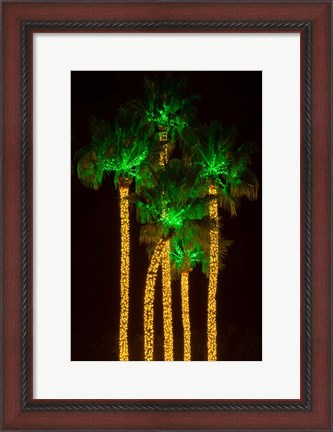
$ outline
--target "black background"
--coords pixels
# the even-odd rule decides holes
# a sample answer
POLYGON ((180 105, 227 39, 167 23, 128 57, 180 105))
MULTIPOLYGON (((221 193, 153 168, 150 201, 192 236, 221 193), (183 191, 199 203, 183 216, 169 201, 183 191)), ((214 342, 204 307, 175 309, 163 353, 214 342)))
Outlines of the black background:
MULTIPOLYGON (((222 234, 226 238, 234 241, 225 260, 225 268, 220 274, 217 298, 218 360, 261 360, 262 325, 261 234, 261 153, 262 79, 261 72, 174 72, 175 79, 186 76, 188 80, 185 94, 200 94, 200 99, 195 101, 199 123, 208 123, 212 120, 218 120, 225 126, 236 125, 239 143, 250 141, 257 143, 258 150, 253 159, 253 168, 260 183, 259 198, 256 202, 243 201, 237 216, 232 218, 220 209, 223 222, 222 234)), ((113 176, 107 177, 98 192, 86 188, 78 181, 73 163, 71 191, 71 360, 118 360, 118 338, 120 309, 119 278, 120 259, 119 255, 120 243, 119 198, 113 182, 113 176)), ((72 162, 78 149, 90 142, 89 124, 92 117, 113 121, 120 106, 129 100, 143 97, 143 76, 152 72, 72 72, 71 83, 71 105, 72 162)), ((139 225, 136 221, 135 211, 131 211, 131 251, 129 345, 130 360, 143 360, 143 297, 148 261, 145 246, 139 246, 139 225)), ((192 360, 206 360, 207 298, 208 281, 197 267, 190 275, 190 313, 192 337, 192 360)), ((173 311, 175 360, 183 360, 183 338, 181 318, 180 282, 173 282, 173 311)), ((156 288, 155 315, 155 360, 163 360, 163 331, 160 275, 156 288)), ((154 73, 161 78, 164 72, 154 73)))

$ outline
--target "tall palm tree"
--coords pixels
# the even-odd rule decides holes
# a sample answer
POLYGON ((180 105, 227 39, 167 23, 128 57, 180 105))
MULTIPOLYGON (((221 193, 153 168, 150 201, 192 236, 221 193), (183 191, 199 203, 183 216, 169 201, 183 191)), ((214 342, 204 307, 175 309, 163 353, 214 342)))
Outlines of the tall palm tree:
POLYGON ((120 320, 119 343, 119 360, 124 361, 129 360, 128 343, 129 297, 130 246, 130 230, 129 203, 127 199, 129 188, 134 178, 138 177, 140 168, 147 158, 152 146, 151 142, 146 135, 138 132, 134 127, 130 128, 123 127, 117 122, 113 126, 107 121, 93 119, 91 124, 92 140, 90 145, 80 150, 77 155, 77 174, 83 184, 96 190, 101 186, 104 176, 112 172, 114 173, 114 186, 119 190, 120 206, 121 239, 120 274, 120 320))
POLYGON ((250 168, 253 146, 247 144, 236 146, 236 138, 234 129, 225 129, 217 122, 213 122, 208 126, 203 127, 195 139, 193 150, 195 161, 201 168, 201 176, 207 183, 207 192, 216 197, 209 203, 209 215, 214 224, 210 231, 208 306, 207 340, 208 360, 217 361, 217 338, 216 315, 216 296, 218 280, 219 230, 219 216, 218 209, 219 205, 235 216, 242 197, 252 200, 257 199, 258 182, 254 173, 250 168))
MULTIPOLYGON (((148 109, 146 111, 146 116, 145 120, 149 128, 153 131, 158 131, 159 139, 161 146, 159 158, 159 166, 165 168, 168 162, 171 152, 174 147, 176 138, 181 138, 189 123, 194 114, 194 110, 189 98, 183 98, 183 91, 187 81, 183 79, 177 81, 172 78, 171 75, 167 75, 163 81, 152 80, 147 77, 145 79, 145 85, 148 109)), ((163 304, 166 326, 167 333, 172 319, 171 298, 171 281, 170 276, 171 272, 170 261, 170 243, 167 241, 163 250, 161 259, 162 267, 163 304)), ((169 360, 172 360, 170 346, 165 346, 166 356, 169 360)), ((164 340, 171 340, 170 336, 164 340)))
MULTIPOLYGON (((145 360, 153 361, 154 337, 153 319, 154 315, 154 295, 157 273, 162 257, 167 257, 168 267, 164 268, 163 283, 163 311, 164 333, 164 358, 168 361, 173 360, 173 343, 171 297, 170 239, 181 232, 187 224, 193 223, 201 219, 208 214, 208 197, 201 194, 201 189, 197 183, 198 177, 198 169, 191 167, 186 168, 177 158, 169 161, 168 165, 164 168, 152 173, 154 184, 150 187, 142 187, 137 193, 132 195, 131 199, 137 203, 139 221, 144 224, 140 233, 140 240, 149 245, 148 251, 151 257, 147 275, 144 306, 144 332, 145 360)), ((162 269, 165 264, 163 259, 162 269)))
MULTIPOLYGON (((121 110, 127 114, 133 115, 138 118, 141 126, 152 137, 158 137, 160 147, 158 162, 154 167, 156 171, 167 166, 171 153, 175 146, 176 139, 181 140, 184 132, 194 117, 195 111, 191 101, 192 97, 185 97, 183 95, 186 82, 184 78, 176 80, 171 74, 167 74, 163 79, 145 77, 144 82, 145 94, 143 100, 137 100, 131 101, 121 110)), ((163 301, 165 320, 165 330, 172 326, 168 324, 172 320, 171 311, 171 293, 170 270, 170 246, 167 241, 162 251, 162 257, 161 261, 162 265, 163 301)), ((166 356, 171 359, 171 343, 165 348, 166 356)), ((150 173, 146 171, 144 188, 149 183, 150 173)), ((171 336, 165 338, 166 341, 171 341, 171 337, 171 336)), ((162 189, 161 194, 165 194, 162 189)))

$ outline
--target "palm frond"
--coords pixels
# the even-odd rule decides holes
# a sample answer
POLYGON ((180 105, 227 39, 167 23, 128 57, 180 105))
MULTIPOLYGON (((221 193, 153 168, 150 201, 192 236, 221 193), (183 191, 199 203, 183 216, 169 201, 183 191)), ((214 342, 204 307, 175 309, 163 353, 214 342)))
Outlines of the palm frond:
POLYGON ((102 183, 103 179, 106 174, 105 169, 103 158, 99 152, 94 150, 95 147, 91 146, 86 146, 78 152, 76 156, 77 166, 76 166, 78 178, 85 187, 91 188, 95 190, 99 189, 102 183))
POLYGON ((147 224, 142 226, 140 230, 140 243, 157 246, 155 245, 159 242, 163 235, 163 228, 161 224, 157 223, 149 223, 147 224))
POLYGON ((111 143, 111 126, 110 122, 105 120, 97 119, 94 116, 91 120, 90 125, 90 130, 92 137, 91 144, 97 146, 103 146, 108 147, 111 143))
POLYGON ((236 145, 237 132, 234 126, 226 128, 222 126, 219 122, 214 121, 208 125, 205 125, 197 131, 192 131, 190 138, 193 144, 193 160, 196 165, 200 167, 200 177, 207 182, 207 185, 214 185, 218 187, 218 203, 233 216, 237 213, 241 198, 245 197, 251 200, 257 199, 258 189, 258 182, 254 172, 250 169, 251 161, 251 156, 257 147, 252 143, 245 143, 239 146, 236 145))

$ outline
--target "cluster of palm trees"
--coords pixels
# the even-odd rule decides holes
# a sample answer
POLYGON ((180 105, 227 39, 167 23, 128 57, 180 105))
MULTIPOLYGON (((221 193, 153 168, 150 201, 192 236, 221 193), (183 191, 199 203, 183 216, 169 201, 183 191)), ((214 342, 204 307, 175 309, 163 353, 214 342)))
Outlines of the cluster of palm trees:
POLYGON ((169 74, 162 81, 146 77, 144 83, 145 93, 142 99, 129 102, 119 110, 119 115, 112 125, 109 121, 93 119, 91 123, 91 144, 79 150, 76 156, 78 177, 84 185, 97 190, 101 185, 106 175, 113 174, 115 187, 119 190, 121 228, 119 361, 129 361, 128 336, 129 311, 130 231, 129 205, 134 204, 136 208, 137 220, 141 224, 140 241, 147 245, 149 264, 147 271, 144 299, 144 356, 146 361, 154 360, 154 304, 156 280, 160 267, 162 274, 163 328, 164 334, 164 360, 173 361, 172 280, 181 277, 182 316, 184 337, 184 361, 191 361, 191 332, 189 308, 189 274, 199 264, 208 278, 207 335, 207 360, 217 361, 216 294, 218 283, 218 273, 230 242, 223 238, 218 210, 220 206, 236 216, 241 197, 256 199, 258 188, 257 179, 250 167, 253 148, 249 145, 236 146, 235 130, 224 128, 217 122, 202 126, 197 121, 192 97, 184 97, 185 80, 176 80, 169 74), (176 147, 181 158, 171 157, 176 147))

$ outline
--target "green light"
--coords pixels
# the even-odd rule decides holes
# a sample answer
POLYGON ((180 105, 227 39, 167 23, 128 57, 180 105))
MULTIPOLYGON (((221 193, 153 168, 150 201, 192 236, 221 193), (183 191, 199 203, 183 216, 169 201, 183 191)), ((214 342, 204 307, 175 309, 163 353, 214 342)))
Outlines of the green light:
POLYGON ((171 133, 177 129, 177 132, 181 132, 188 126, 188 122, 184 119, 181 118, 177 112, 180 110, 181 106, 174 102, 169 105, 163 102, 162 109, 160 109, 156 106, 146 112, 146 119, 148 123, 152 123, 156 124, 160 128, 164 128, 167 133, 171 131, 171 133))
POLYGON ((159 219, 161 222, 169 228, 181 228, 183 224, 183 217, 185 210, 183 209, 179 209, 179 210, 171 208, 172 209, 165 208, 165 212, 161 216, 159 219))
POLYGON ((186 167, 179 159, 171 159, 165 168, 156 172, 153 177, 153 185, 146 187, 142 186, 136 195, 137 206, 139 221, 144 224, 152 222, 159 223, 163 226, 163 234, 167 236, 181 229, 187 220, 199 220, 208 214, 208 199, 202 193, 202 186, 200 183, 199 170, 195 167, 186 167))
POLYGON ((152 144, 147 135, 139 132, 137 128, 134 124, 127 128, 123 128, 116 122, 112 127, 109 122, 94 119, 91 124, 92 132, 92 139, 90 145, 80 150, 77 154, 78 163, 77 168, 78 176, 84 185, 95 189, 99 188, 103 180, 104 176, 113 172, 115 185, 118 188, 118 178, 125 178, 132 179, 140 177, 140 169, 145 162, 151 150, 152 144))
POLYGON ((184 97, 184 89, 186 84, 185 80, 173 79, 170 74, 161 80, 145 77, 145 99, 143 103, 137 102, 132 103, 136 112, 140 111, 140 115, 144 118, 146 123, 155 134, 156 130, 163 129, 169 139, 173 140, 180 135, 189 124, 190 117, 193 117, 193 108, 189 98, 184 97))
MULTIPOLYGON (((208 260, 208 254, 203 251, 203 246, 197 243, 193 245, 193 241, 182 240, 177 235, 172 238, 171 245, 170 258, 172 262, 177 273, 178 274, 185 270, 185 271, 189 271, 195 268, 199 263, 207 264, 208 260)), ((194 240, 198 243, 198 238, 194 240)), ((191 233, 188 234, 191 236, 191 233)))

